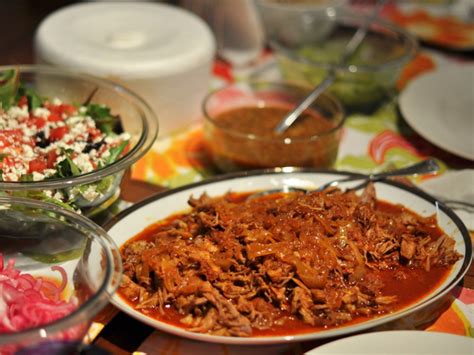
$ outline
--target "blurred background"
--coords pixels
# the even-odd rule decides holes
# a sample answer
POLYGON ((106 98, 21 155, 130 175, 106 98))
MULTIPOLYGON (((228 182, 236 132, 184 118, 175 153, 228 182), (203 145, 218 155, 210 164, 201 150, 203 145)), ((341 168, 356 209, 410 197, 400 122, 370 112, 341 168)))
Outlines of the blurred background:
MULTIPOLYGON (((251 0, 166 0, 158 1, 154 2, 162 2, 184 7, 194 12, 206 20, 213 30, 216 36, 220 55, 224 58, 233 60, 238 64, 244 63, 256 56, 256 50, 264 44, 263 34, 251 0), (240 48, 239 55, 232 57, 240 48)), ((17 0, 13 1, 2 1, 2 10, 0 14, 0 30, 2 34, 2 40, 0 44, 0 64, 29 63, 33 61, 33 53, 32 42, 36 28, 47 15, 61 7, 82 1, 64 0, 17 0)), ((472 22, 474 17, 474 2, 470 0, 404 0, 396 2, 408 7, 423 4, 433 5, 432 11, 438 13, 452 13, 472 22)), ((351 3, 363 6, 374 4, 375 0, 346 0, 351 3)), ((331 1, 336 4, 341 1, 331 1)))

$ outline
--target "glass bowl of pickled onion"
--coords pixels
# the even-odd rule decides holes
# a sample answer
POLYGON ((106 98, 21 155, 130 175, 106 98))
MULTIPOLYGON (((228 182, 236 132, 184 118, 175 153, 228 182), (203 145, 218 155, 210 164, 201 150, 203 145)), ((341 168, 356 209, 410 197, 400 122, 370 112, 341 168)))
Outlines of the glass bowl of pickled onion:
POLYGON ((121 258, 117 247, 104 230, 86 217, 52 203, 16 197, 0 197, 0 354, 38 353, 42 354, 77 353, 85 344, 84 339, 94 318, 106 305, 120 282, 121 270, 121 258))

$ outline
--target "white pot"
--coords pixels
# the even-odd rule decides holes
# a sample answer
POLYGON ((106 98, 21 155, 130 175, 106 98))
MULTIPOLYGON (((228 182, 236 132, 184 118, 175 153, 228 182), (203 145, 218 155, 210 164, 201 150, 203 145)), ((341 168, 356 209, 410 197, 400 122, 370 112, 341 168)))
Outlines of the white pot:
POLYGON ((167 134, 177 129, 184 127, 200 117, 200 107, 201 101, 209 89, 212 63, 215 53, 215 41, 211 31, 205 22, 192 13, 177 7, 158 3, 99 3, 76 4, 62 8, 47 17, 38 27, 35 38, 35 54, 37 62, 66 67, 73 67, 86 73, 110 79, 128 87, 146 100, 155 112, 160 123, 160 135, 167 134))

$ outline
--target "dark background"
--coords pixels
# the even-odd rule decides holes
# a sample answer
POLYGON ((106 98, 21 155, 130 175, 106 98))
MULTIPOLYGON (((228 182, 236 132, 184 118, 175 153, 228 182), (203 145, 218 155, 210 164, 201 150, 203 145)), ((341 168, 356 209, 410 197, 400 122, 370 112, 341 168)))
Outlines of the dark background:
POLYGON ((38 0, 0 0, 1 9, 0 12, 0 65, 11 64, 29 64, 33 63, 33 40, 35 31, 40 22, 50 13, 63 6, 76 2, 78 1, 38 0))
MULTIPOLYGON (((33 64, 33 41, 36 28, 47 15, 64 6, 79 2, 81 1, 61 0, 0 0, 0 65, 15 64, 33 64)), ((170 0, 165 2, 175 4, 177 1, 170 0)))

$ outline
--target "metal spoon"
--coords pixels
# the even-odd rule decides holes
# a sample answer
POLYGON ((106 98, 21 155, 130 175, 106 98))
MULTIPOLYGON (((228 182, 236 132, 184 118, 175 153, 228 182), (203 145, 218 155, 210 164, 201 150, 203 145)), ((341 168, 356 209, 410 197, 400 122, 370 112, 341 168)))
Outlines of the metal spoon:
MULTIPOLYGON (((334 66, 329 71, 325 79, 314 89, 290 112, 281 120, 273 131, 278 134, 285 132, 310 105, 315 100, 335 81, 336 77, 334 66)), ((366 36, 368 32, 370 25, 375 19, 387 0, 379 0, 376 4, 370 16, 369 15, 364 23, 355 33, 346 46, 338 64, 338 66, 346 65, 353 54, 359 47, 366 36)))
MULTIPOLYGON (((422 175, 432 173, 439 171, 439 166, 437 162, 433 159, 427 159, 409 166, 402 168, 390 171, 372 174, 364 176, 350 176, 346 178, 334 180, 324 184, 318 187, 317 191, 321 191, 329 187, 333 187, 345 182, 355 181, 359 180, 363 180, 362 186, 369 182, 374 182, 378 181, 383 180, 390 177, 395 177, 417 175, 422 175)), ((360 188, 360 186, 358 185, 350 189, 353 190, 360 188)))
POLYGON ((402 176, 421 175, 438 172, 440 168, 437 162, 433 159, 428 159, 403 168, 385 172, 366 175, 359 175, 333 180, 326 183, 313 190, 308 190, 303 188, 286 186, 276 189, 261 191, 250 195, 247 199, 251 199, 272 193, 296 191, 304 192, 317 191, 322 191, 329 187, 335 187, 342 183, 361 180, 363 182, 346 190, 347 191, 357 190, 365 186, 369 183, 386 179, 390 177, 402 176))

